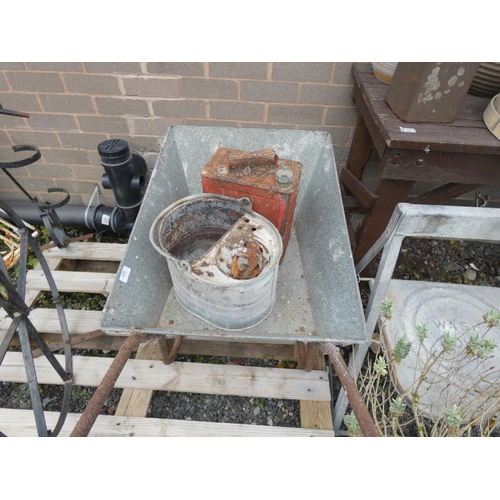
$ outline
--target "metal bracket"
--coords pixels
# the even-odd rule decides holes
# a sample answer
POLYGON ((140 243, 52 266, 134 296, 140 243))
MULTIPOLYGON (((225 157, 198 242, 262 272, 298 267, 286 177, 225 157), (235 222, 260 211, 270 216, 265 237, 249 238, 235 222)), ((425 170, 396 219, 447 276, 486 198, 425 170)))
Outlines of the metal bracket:
POLYGON ((51 238, 59 248, 65 248, 68 244, 69 240, 66 235, 64 229, 56 212, 55 209, 59 208, 69 202, 70 198, 68 191, 62 188, 49 188, 47 193, 60 192, 65 193, 66 197, 60 202, 51 204, 47 203, 43 204, 39 204, 35 198, 34 200, 40 212, 41 219, 48 231, 51 238))

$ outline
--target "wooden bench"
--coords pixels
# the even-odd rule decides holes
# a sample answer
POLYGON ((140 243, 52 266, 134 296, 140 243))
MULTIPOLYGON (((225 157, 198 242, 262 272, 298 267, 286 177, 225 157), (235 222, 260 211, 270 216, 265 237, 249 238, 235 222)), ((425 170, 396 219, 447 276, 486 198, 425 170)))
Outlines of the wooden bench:
POLYGON ((353 96, 359 110, 359 116, 346 167, 341 173, 341 181, 349 196, 344 196, 344 206, 346 213, 365 213, 363 221, 351 238, 351 243, 354 249, 354 260, 357 264, 383 232, 397 204, 408 201, 415 184, 437 186, 431 190, 411 199, 412 204, 441 204, 484 186, 500 187, 500 142, 485 126, 482 115, 490 99, 468 94, 456 121, 447 124, 433 123, 405 123, 396 116, 386 102, 387 86, 375 78, 370 64, 354 63, 352 69, 354 80, 353 96), (377 188, 372 195, 360 181, 372 147, 376 148, 381 160, 378 170, 377 188))

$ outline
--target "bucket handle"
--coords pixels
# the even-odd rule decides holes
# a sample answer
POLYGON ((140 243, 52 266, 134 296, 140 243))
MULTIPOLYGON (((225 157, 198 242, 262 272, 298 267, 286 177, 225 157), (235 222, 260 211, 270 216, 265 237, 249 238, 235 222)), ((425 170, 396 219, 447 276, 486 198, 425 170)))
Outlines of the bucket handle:
POLYGON ((177 265, 180 270, 189 273, 191 272, 191 266, 189 262, 185 260, 181 260, 176 262, 177 265))

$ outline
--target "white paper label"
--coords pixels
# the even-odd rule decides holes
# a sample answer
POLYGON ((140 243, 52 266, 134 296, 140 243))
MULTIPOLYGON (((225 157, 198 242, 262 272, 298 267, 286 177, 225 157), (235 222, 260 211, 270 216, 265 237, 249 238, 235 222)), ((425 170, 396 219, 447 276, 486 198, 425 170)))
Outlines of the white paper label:
POLYGON ((101 223, 104 225, 109 225, 110 218, 109 215, 103 214, 102 217, 101 223))
POLYGON ((125 266, 124 266, 120 274, 119 280, 123 282, 126 283, 127 283, 131 270, 129 267, 125 266))
POLYGON ((417 132, 416 129, 412 128, 400 127, 400 131, 406 133, 415 133, 417 132))

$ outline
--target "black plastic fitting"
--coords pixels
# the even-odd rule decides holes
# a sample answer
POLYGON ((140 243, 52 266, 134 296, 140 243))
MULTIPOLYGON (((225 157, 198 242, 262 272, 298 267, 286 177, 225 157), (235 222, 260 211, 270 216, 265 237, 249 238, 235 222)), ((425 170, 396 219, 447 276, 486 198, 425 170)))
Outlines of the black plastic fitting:
POLYGON ((143 196, 142 192, 145 182, 144 175, 147 169, 146 163, 143 157, 136 153, 131 152, 127 142, 121 139, 112 139, 101 142, 98 146, 98 151, 105 173, 102 177, 102 186, 106 189, 112 189, 120 214, 115 214, 114 223, 123 229, 116 232, 129 232, 133 226, 141 205, 143 196))

